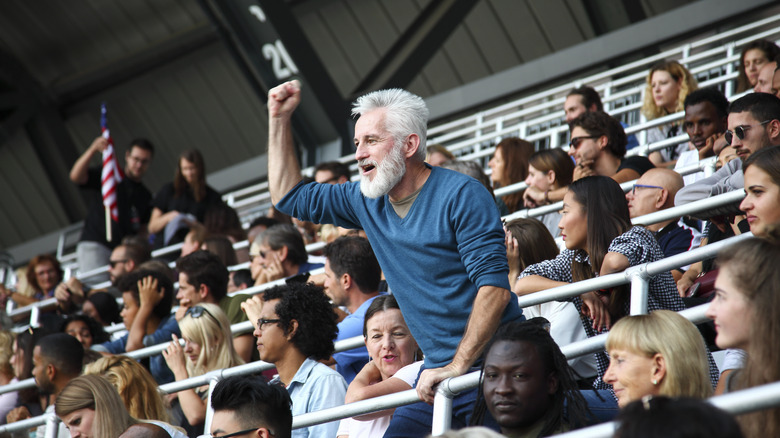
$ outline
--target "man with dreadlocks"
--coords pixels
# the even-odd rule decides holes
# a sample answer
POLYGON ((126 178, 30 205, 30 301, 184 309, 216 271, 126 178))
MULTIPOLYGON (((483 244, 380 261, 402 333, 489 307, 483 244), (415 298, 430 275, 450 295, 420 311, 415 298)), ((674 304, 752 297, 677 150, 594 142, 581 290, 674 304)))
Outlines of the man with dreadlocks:
POLYGON ((533 438, 552 435, 587 424, 590 416, 586 403, 577 387, 577 380, 565 357, 547 331, 535 321, 509 323, 499 328, 488 347, 481 374, 479 395, 472 418, 472 424, 480 424, 487 409, 500 427, 503 434, 511 438, 533 438), (564 416, 564 405, 568 407, 564 416))

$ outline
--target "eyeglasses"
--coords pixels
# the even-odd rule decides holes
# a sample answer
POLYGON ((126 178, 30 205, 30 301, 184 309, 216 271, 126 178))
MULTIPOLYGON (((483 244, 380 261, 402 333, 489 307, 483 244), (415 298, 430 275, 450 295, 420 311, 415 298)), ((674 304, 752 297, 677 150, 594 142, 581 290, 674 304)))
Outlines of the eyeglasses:
POLYGON ((269 324, 275 324, 281 322, 281 319, 270 319, 260 318, 258 321, 258 327, 261 331, 262 330, 264 325, 269 324))
POLYGON ((664 187, 651 185, 635 184, 634 184, 632 188, 632 195, 635 195, 637 187, 638 188, 647 188, 664 189, 664 187))
POLYGON ((189 315, 194 319, 200 318, 204 313, 209 314, 212 318, 216 319, 208 310, 203 307, 198 305, 198 306, 189 307, 185 313, 185 316, 189 315))
MULTIPOLYGON (((210 434, 199 435, 197 438, 229 438, 246 434, 255 431, 263 427, 259 427, 240 431, 225 435, 221 435, 217 437, 210 434)), ((275 434, 269 429, 267 429, 270 435, 274 436, 275 434)))
POLYGON ((569 146, 572 148, 577 149, 580 145, 581 142, 585 139, 594 139, 599 137, 597 136, 582 136, 578 137, 574 137, 570 139, 569 146))
POLYGON ((143 165, 149 164, 151 160, 149 159, 144 159, 135 157, 135 156, 130 155, 129 154, 128 159, 143 165))
MULTIPOLYGON (((752 128, 752 125, 740 125, 735 127, 733 131, 729 130, 725 131, 724 137, 728 145, 732 144, 733 137, 735 134, 737 138, 744 141, 745 136, 745 132, 752 128)), ((766 120, 754 126, 761 126, 767 124, 773 120, 766 120)))
POLYGON ((112 268, 116 267, 117 264, 121 263, 125 263, 129 260, 125 259, 121 259, 123 260, 109 260, 109 266, 112 268))

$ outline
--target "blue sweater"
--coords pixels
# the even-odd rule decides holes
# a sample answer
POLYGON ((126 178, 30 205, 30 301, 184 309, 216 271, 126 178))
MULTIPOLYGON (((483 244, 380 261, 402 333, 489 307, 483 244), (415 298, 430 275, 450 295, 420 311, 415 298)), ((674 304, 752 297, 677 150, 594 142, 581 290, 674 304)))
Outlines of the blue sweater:
MULTIPOLYGON (((358 182, 336 185, 299 183, 275 206, 278 210, 300 219, 317 223, 331 223, 343 227, 364 229, 412 334, 424 352, 426 368, 440 367, 450 363, 464 333, 478 288, 485 286, 496 286, 509 290, 508 270, 502 225, 494 201, 487 190, 475 179, 453 171, 435 167, 405 218, 401 219, 394 211, 387 195, 374 199, 363 197, 358 182)), ((522 312, 513 298, 502 314, 502 323, 522 319, 522 312)))

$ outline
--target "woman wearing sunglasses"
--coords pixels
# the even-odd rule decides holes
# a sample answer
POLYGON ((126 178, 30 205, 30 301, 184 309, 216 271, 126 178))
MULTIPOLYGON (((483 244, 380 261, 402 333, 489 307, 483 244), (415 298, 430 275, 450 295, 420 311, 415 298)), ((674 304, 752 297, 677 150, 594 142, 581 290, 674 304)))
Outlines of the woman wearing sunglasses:
MULTIPOLYGON (((216 304, 202 303, 188 309, 183 318, 178 322, 185 344, 182 348, 176 335, 172 335, 173 342, 162 353, 166 362, 173 373, 176 381, 180 381, 216 370, 233 367, 244 363, 233 348, 230 324, 224 312, 216 304)), ((177 392, 178 403, 173 402, 173 416, 180 421, 173 421, 187 430, 189 436, 202 435, 206 412, 208 393, 208 384, 198 388, 177 392)))

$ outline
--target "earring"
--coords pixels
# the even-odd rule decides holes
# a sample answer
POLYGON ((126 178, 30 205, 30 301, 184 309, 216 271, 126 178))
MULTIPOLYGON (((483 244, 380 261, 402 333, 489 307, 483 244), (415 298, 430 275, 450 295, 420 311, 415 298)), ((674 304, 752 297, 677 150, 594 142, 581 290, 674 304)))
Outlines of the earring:
POLYGON ((655 379, 652 380, 653 385, 657 385, 658 383, 659 382, 655 379))

